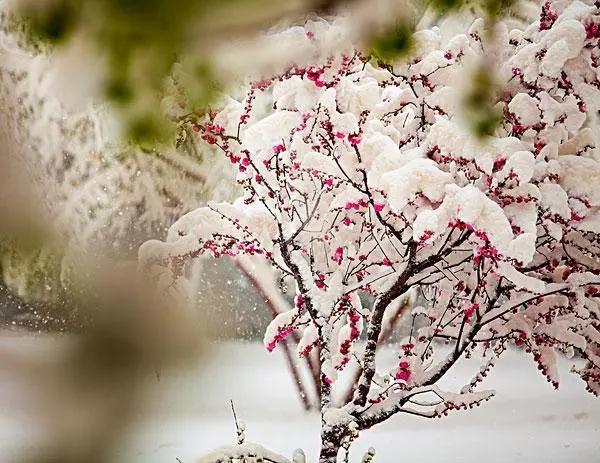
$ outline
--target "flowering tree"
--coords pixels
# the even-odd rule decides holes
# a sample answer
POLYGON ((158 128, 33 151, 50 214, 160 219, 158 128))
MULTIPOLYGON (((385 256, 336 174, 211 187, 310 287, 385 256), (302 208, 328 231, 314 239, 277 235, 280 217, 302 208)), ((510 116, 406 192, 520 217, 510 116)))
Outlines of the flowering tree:
MULTIPOLYGON (((495 393, 476 389, 504 351, 514 344, 530 355, 549 382, 558 387, 557 354, 583 357, 583 367, 573 370, 596 396, 600 393, 600 192, 600 160, 592 129, 600 103, 599 57, 600 11, 597 4, 559 1, 542 5, 540 18, 523 31, 509 31, 500 23, 486 28, 483 20, 476 20, 467 33, 442 42, 438 28, 416 33, 417 57, 403 64, 374 66, 369 58, 349 48, 306 67, 294 67, 273 78, 252 82, 243 102, 229 101, 221 111, 197 122, 196 131, 206 143, 217 146, 237 168, 237 182, 246 194, 232 204, 211 204, 187 214, 171 227, 166 242, 150 241, 141 248, 140 256, 145 268, 168 283, 183 274, 186 260, 202 256, 260 256, 296 284, 295 307, 275 318, 265 333, 265 347, 270 351, 293 332, 301 333, 298 355, 319 351, 322 425, 320 462, 332 462, 362 431, 401 413, 431 418, 480 404, 495 393), (479 139, 463 128, 462 83, 488 57, 491 72, 501 84, 493 102, 502 119, 492 136, 479 139), (390 371, 378 371, 376 360, 386 313, 408 292, 418 293, 425 306, 413 308, 411 334, 397 345, 398 363, 390 371), (481 358, 481 366, 459 391, 443 391, 437 384, 463 356, 481 358), (331 398, 340 371, 355 362, 360 370, 350 401, 339 406, 331 398)), ((315 22, 300 28, 302 40, 313 41, 330 32, 328 24, 315 22)))

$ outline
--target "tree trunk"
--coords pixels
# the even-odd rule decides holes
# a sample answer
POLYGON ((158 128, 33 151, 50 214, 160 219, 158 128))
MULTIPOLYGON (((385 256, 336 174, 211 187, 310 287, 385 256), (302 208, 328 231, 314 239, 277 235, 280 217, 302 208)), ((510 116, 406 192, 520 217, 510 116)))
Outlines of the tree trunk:
POLYGON ((329 343, 329 338, 328 334, 323 334, 319 329, 319 338, 322 340, 319 353, 320 357, 321 371, 320 379, 321 401, 320 405, 321 419, 321 446, 319 459, 319 463, 336 463, 338 452, 341 446, 343 437, 346 433, 347 429, 343 424, 329 422, 327 418, 327 411, 331 406, 331 382, 326 376, 323 371, 323 366, 328 359, 329 343))
POLYGON ((336 463, 339 451, 342 446, 343 437, 348 435, 348 428, 344 425, 340 425, 334 426, 326 425, 324 420, 322 420, 321 431, 321 446, 320 450, 319 463, 336 463))
POLYGON ((341 444, 338 439, 333 438, 335 437, 324 433, 322 433, 321 440, 321 447, 319 459, 319 463, 336 463, 338 454, 341 444))

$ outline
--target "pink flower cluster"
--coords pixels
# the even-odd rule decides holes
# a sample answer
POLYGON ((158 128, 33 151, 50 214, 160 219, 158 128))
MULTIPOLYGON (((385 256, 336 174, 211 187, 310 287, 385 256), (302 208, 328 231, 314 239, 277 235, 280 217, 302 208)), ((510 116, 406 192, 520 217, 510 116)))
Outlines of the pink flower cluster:
POLYGON ((277 333, 273 339, 267 344, 266 348, 270 353, 274 350, 277 344, 287 338, 291 334, 293 330, 291 326, 286 326, 278 328, 277 333))
POLYGON ((349 337, 342 342, 340 346, 340 352, 343 356, 343 360, 336 368, 340 370, 346 366, 350 360, 350 349, 353 343, 358 339, 360 335, 360 331, 358 328, 358 324, 361 318, 357 311, 350 309, 348 313, 348 318, 350 326, 350 332, 349 337))
POLYGON ((479 304, 477 303, 473 303, 464 309, 463 314, 464 312, 464 318, 466 323, 470 323, 474 314, 479 308, 479 304))
POLYGON ((550 29, 558 17, 557 13, 551 9, 551 3, 552 2, 548 1, 543 4, 542 10, 540 14, 540 21, 539 30, 546 30, 550 29))
POLYGON ((224 132, 224 128, 220 125, 214 124, 210 121, 200 125, 194 125, 193 130, 198 133, 198 132, 202 132, 201 138, 208 144, 213 144, 217 143, 218 139, 222 136, 224 132))
POLYGON ((409 381, 412 375, 410 368, 410 364, 407 360, 402 360, 399 364, 399 368, 395 375, 395 378, 400 381, 407 382, 409 381))
POLYGON ((310 67, 306 69, 306 75, 309 80, 313 82, 314 82, 317 87, 321 87, 325 86, 325 83, 321 78, 324 73, 324 68, 320 68, 310 67))

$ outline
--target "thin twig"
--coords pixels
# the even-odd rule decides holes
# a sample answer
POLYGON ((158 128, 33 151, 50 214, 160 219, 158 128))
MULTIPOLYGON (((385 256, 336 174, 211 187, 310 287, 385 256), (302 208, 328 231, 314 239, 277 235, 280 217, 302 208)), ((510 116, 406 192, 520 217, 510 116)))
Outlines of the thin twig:
POLYGON ((230 398, 230 402, 233 415, 236 428, 239 434, 239 426, 235 409, 233 400, 231 399, 230 398))

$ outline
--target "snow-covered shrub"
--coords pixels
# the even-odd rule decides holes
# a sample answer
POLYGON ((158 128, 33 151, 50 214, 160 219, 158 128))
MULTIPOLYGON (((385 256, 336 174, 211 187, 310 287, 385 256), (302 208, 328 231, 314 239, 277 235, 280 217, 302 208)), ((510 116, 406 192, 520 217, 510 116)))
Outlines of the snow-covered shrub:
MULTIPOLYGON (((237 418, 234 411, 237 439, 237 445, 226 445, 216 449, 202 456, 196 463, 256 463, 260 462, 279 463, 290 463, 290 460, 281 455, 271 451, 260 445, 246 441, 245 430, 245 423, 237 418)), ((291 463, 305 463, 305 457, 304 453, 301 449, 297 449, 294 453, 291 463)))
MULTIPOLYGON (((593 129, 600 104, 600 10, 593 2, 560 1, 544 3, 539 19, 521 32, 496 23, 492 40, 479 19, 465 33, 443 42, 437 28, 417 32, 418 54, 413 60, 393 66, 375 65, 363 54, 348 48, 306 67, 292 67, 280 75, 252 83, 243 101, 230 100, 223 110, 197 122, 198 135, 207 143, 218 147, 238 170, 236 181, 246 193, 232 204, 215 203, 186 214, 171 227, 166 242, 150 241, 141 248, 140 257, 145 268, 167 282, 182 275, 186 260, 204 255, 221 256, 249 255, 262 257, 296 284, 295 308, 276 317, 264 336, 269 351, 294 331, 301 332, 300 357, 318 349, 321 364, 322 462, 335 461, 339 448, 348 446, 361 432, 399 413, 438 418, 453 410, 470 408, 490 398, 494 392, 476 389, 505 350, 514 344, 530 355, 551 384, 558 387, 557 354, 580 355, 586 365, 573 371, 584 380, 590 392, 600 395, 600 157, 593 129), (500 84, 496 108, 504 116, 494 135, 481 141, 464 128, 461 97, 470 74, 483 58, 500 84), (414 290, 428 303, 412 312, 419 325, 397 346, 398 362, 391 371, 376 370, 376 354, 385 315, 399 298, 414 290), (480 357, 481 366, 459 391, 442 391, 436 384, 462 357, 480 357), (361 371, 350 402, 338 407, 332 403, 331 394, 340 371, 356 361, 361 371), (372 304, 362 305, 360 294, 371 295, 372 304)), ((306 24, 302 40, 317 41, 328 25, 319 22, 306 24)))

